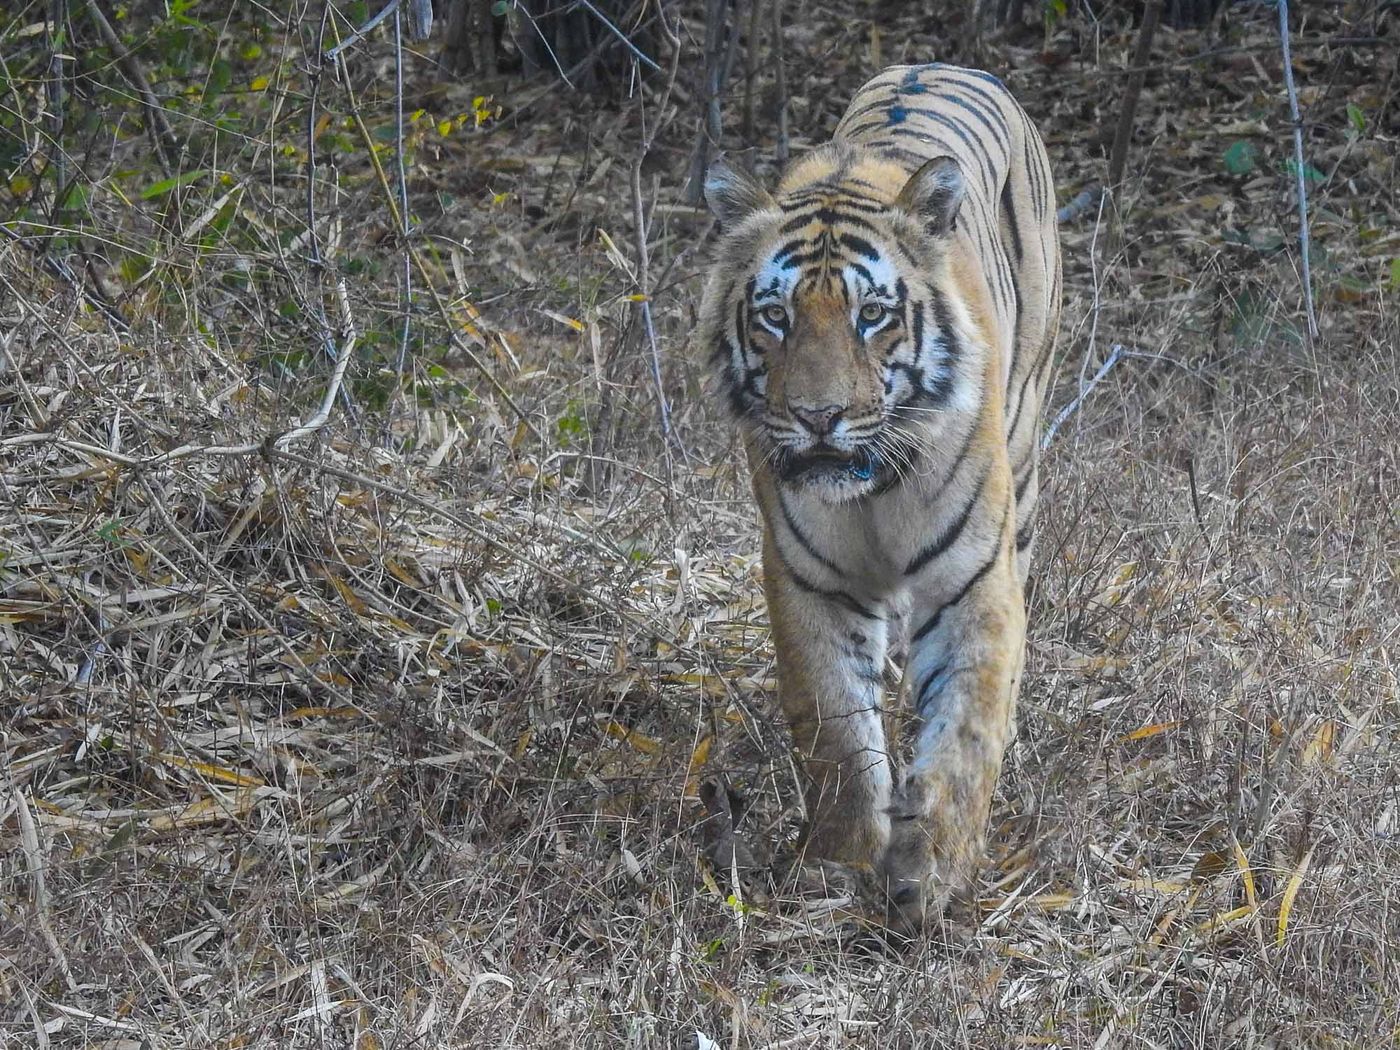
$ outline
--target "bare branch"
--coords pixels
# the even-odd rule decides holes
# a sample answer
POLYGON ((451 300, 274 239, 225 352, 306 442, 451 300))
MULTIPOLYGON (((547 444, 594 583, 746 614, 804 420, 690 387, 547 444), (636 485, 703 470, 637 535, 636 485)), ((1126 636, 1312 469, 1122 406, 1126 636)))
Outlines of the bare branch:
POLYGON ((1282 53, 1283 70, 1288 98, 1293 132, 1297 195, 1300 224, 1299 233, 1302 275, 1305 297, 1305 305, 1310 339, 1315 342, 1319 333, 1316 316, 1311 279, 1310 249, 1305 160, 1304 156, 1303 129, 1292 69, 1287 0, 1278 0, 1280 42, 1282 53))

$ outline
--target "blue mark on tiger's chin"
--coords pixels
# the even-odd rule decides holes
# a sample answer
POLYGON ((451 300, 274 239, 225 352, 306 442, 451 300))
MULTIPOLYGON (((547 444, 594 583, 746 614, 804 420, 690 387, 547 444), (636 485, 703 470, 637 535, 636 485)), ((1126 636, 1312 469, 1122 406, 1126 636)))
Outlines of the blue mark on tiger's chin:
POLYGON ((814 452, 797 452, 781 447, 773 458, 775 471, 780 481, 787 485, 814 488, 836 500, 855 498, 870 490, 870 484, 886 466, 878 451, 871 447, 863 446, 848 455, 827 449, 814 452))

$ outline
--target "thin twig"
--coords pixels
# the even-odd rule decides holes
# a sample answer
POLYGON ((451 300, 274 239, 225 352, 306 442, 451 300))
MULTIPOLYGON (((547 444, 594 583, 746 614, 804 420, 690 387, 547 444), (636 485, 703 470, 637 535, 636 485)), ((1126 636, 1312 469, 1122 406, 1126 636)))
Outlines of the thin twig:
POLYGON ((1145 66, 1160 19, 1163 4, 1162 0, 1150 0, 1144 13, 1131 65, 1138 70, 1130 80, 1122 101, 1112 147, 1106 189, 1114 198, 1115 209, 1131 140, 1136 110, 1146 76, 1145 66))
MULTIPOLYGON (((395 153, 397 184, 400 208, 400 231, 402 242, 402 268, 400 294, 402 321, 396 370, 401 382, 406 363, 411 322, 412 288, 412 260, 408 250, 409 238, 411 234, 404 145, 403 43, 401 32, 401 19, 396 12, 394 22, 395 50, 395 153)), ((392 408, 388 424, 392 426, 392 408)))
MULTIPOLYGON (((545 439, 537 427, 501 382, 467 343, 458 332, 459 324, 453 319, 436 287, 418 250, 411 243, 405 246, 423 283, 424 289, 431 298, 438 313, 447 326, 449 340, 454 348, 464 355, 536 439, 543 443, 545 439)), ((359 105, 354 93, 350 91, 351 115, 391 212, 391 219, 396 226, 401 225, 398 202, 373 143, 373 139, 360 114, 359 105)), ((477 335, 484 348, 487 344, 483 336, 477 335)))
MULTIPOLYGON (((212 579, 256 623, 265 637, 271 637, 299 671, 305 676, 303 684, 308 696, 315 696, 318 689, 323 690, 339 703, 358 708, 351 697, 338 686, 316 675, 286 637, 251 601, 246 590, 235 585, 186 534, 167 509, 165 498, 149 481, 143 479, 142 486, 146 491, 151 509, 169 536, 174 539, 199 566, 206 579, 212 579)), ((362 712, 367 717, 373 717, 367 712, 362 712)))
MULTIPOLYGON (((317 38, 317 53, 314 60, 309 60, 308 78, 310 83, 306 122, 307 151, 306 188, 306 232, 309 249, 308 261, 317 277, 322 277, 328 269, 322 253, 317 218, 315 193, 318 180, 319 165, 316 149, 319 91, 325 63, 320 54, 329 20, 329 4, 323 10, 317 38)), ((314 302, 308 302, 308 312, 315 321, 321 337, 322 349, 333 361, 337 360, 336 345, 324 312, 324 307, 318 296, 314 302)), ((347 412, 353 412, 353 407, 348 394, 341 387, 347 412)))
POLYGON ((730 6, 729 0, 707 0, 705 17, 704 76, 703 108, 699 127, 693 148, 685 197, 690 203, 699 204, 703 197, 703 182, 713 149, 718 146, 722 135, 722 112, 721 97, 724 86, 725 72, 726 13, 730 6))
POLYGON ((1082 388, 1075 398, 1058 413, 1043 435, 1040 448, 1044 450, 1048 448, 1061 425, 1065 422, 1078 410, 1094 387, 1102 380, 1124 355, 1124 346, 1114 345, 1109 356, 1090 380, 1082 388))
POLYGON ((348 37, 323 53, 324 58, 332 61, 341 55, 344 51, 357 44, 382 23, 391 15, 397 14, 401 0, 388 0, 385 6, 348 37))
POLYGON ((1303 136, 1303 128, 1292 70, 1287 0, 1278 0, 1280 38, 1284 75, 1293 130, 1297 193, 1300 222, 1299 236, 1306 311, 1310 340, 1315 342, 1319 335, 1312 289, 1310 257, 1310 246, 1303 136))
POLYGON ((158 468, 195 455, 223 457, 240 456, 280 449, 319 430, 327 423, 341 388, 358 336, 349 302, 348 292, 343 279, 337 281, 336 288, 343 330, 343 337, 332 374, 323 393, 321 404, 313 414, 297 425, 280 434, 271 434, 262 441, 235 445, 208 445, 188 444, 148 457, 135 457, 110 449, 70 439, 51 431, 37 432, 0 439, 0 447, 51 443, 85 455, 89 455, 143 470, 158 468))
POLYGON ((779 164, 786 163, 789 153, 788 95, 783 48, 782 6, 783 0, 772 0, 771 10, 772 20, 772 60, 775 71, 777 97, 776 103, 778 130, 778 137, 775 149, 775 157, 779 164))
POLYGON ((749 0, 750 6, 745 53, 745 61, 743 111, 741 137, 746 147, 752 145, 755 128, 755 85, 759 53, 758 45, 762 24, 763 0, 749 0))
POLYGON ((638 49, 628 38, 624 33, 607 18, 588 0, 576 0, 579 6, 583 7, 591 13, 613 34, 623 43, 636 59, 656 72, 661 72, 661 67, 653 60, 638 49))
MULTIPOLYGON (((640 91, 638 97, 639 116, 642 130, 642 138, 630 175, 634 229, 638 254, 637 281, 640 311, 649 347, 663 441, 669 446, 673 440, 688 460, 688 454, 673 432, 669 406, 664 387, 659 346, 651 306, 651 291, 649 273, 648 231, 644 211, 641 181, 641 167, 664 123, 660 120, 655 128, 647 129, 645 101, 640 91)), ((675 83, 681 51, 679 33, 672 34, 663 18, 662 25, 670 38, 672 58, 667 85, 657 109, 663 116, 675 83)))
POLYGON ((85 0, 85 7, 99 33, 141 98, 151 123, 151 132, 157 148, 157 158, 161 162, 164 174, 168 176, 178 169, 179 142, 157 97, 151 87, 138 60, 124 45, 95 0, 85 0))
POLYGON ((35 921, 70 991, 76 991, 78 986, 66 956, 53 930, 49 915, 49 901, 45 874, 46 863, 28 800, 11 778, 11 785, 16 805, 21 847, 25 857, 32 888, 31 902, 35 921))

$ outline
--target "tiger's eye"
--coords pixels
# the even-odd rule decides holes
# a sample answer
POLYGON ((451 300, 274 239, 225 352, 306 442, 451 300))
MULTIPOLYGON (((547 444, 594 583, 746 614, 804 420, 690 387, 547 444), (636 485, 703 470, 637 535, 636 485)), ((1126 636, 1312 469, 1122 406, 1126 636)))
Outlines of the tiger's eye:
POLYGON ((872 324, 882 320, 885 316, 887 311, 884 305, 877 302, 868 302, 860 308, 859 316, 862 321, 868 324, 872 324))
POLYGON ((763 318, 770 324, 778 328, 787 322, 787 313, 784 307, 776 305, 770 305, 763 308, 762 313, 763 318))

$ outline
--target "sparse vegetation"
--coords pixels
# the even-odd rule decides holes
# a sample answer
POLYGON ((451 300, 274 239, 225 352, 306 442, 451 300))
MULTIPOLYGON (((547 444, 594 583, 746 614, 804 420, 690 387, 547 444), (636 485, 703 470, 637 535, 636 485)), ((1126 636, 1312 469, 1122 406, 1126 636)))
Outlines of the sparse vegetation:
MULTIPOLYGON (((795 833, 800 796, 775 708, 752 508, 739 452, 689 345, 709 218, 683 201, 705 98, 704 4, 667 5, 646 36, 660 69, 610 95, 573 95, 546 77, 444 75, 429 52, 406 46, 401 122, 390 27, 331 61, 319 57, 371 13, 362 5, 299 6, 23 3, 0 18, 0 1046, 50 1047, 800 1047, 1384 1047, 1399 1034, 1397 572, 1400 568, 1400 239, 1394 9, 1364 0, 1298 7, 1292 44, 1304 121, 1319 339, 1308 338, 1296 252, 1297 177, 1272 9, 1230 4, 1207 28, 1157 31, 1117 206, 1084 212, 1064 227, 1067 303, 1053 413, 1119 348, 1119 359, 1057 431, 1048 450, 1028 671, 979 893, 926 942, 891 947, 838 886, 825 896, 712 871, 699 844, 700 783, 723 775, 749 805, 740 829, 756 844, 795 833), (675 440, 663 440, 642 298, 649 306, 675 440)), ((739 20, 755 44, 753 142, 766 169, 784 128, 794 152, 827 136, 853 86, 888 62, 973 59, 944 3, 853 8, 785 3, 781 100, 769 17, 739 20)), ((1046 5, 981 38, 979 62, 1003 74, 1047 135, 1064 203, 1104 172, 1135 34, 1124 5, 1046 5)), ((724 145, 741 146, 744 80, 734 65, 724 145)))

